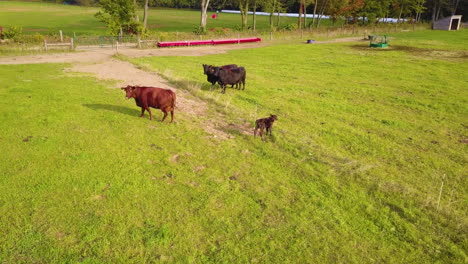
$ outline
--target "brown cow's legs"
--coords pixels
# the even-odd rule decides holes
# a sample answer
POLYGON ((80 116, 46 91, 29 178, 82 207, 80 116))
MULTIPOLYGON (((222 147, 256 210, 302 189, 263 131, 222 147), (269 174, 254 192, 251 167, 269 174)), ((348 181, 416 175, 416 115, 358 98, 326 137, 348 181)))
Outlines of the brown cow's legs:
POLYGON ((164 115, 161 121, 161 122, 165 122, 164 121, 167 116, 168 115, 166 111, 163 111, 164 115))
POLYGON ((148 111, 150 116, 150 120, 152 120, 152 114, 149 107, 146 109, 148 111))
POLYGON ((173 122, 174 116, 174 110, 172 110, 171 113, 171 124, 173 122))
POLYGON ((143 117, 144 116, 144 112, 145 110, 142 106, 141 111, 141 115, 138 117, 143 117))

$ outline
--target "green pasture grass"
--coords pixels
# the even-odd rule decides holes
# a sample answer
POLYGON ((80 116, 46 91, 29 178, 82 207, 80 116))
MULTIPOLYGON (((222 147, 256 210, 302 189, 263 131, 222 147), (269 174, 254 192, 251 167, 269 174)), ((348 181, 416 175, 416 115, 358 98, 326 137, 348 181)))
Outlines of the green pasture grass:
MULTIPOLYGON (((346 212, 352 214, 345 222, 357 236, 367 236, 381 246, 371 249, 366 244, 364 251, 395 263, 408 258, 418 262, 452 261, 462 263, 466 258, 466 194, 467 90, 468 83, 466 53, 461 47, 465 43, 466 31, 454 33, 426 31, 426 40, 421 33, 396 35, 389 49, 370 49, 367 43, 323 45, 285 45, 256 49, 231 51, 227 54, 198 57, 160 57, 131 59, 134 63, 157 71, 178 85, 187 87, 193 94, 217 104, 217 110, 225 112, 233 123, 278 114, 274 144, 283 153, 290 153, 280 160, 295 170, 298 178, 313 185, 322 185, 322 191, 336 197, 330 206, 347 207, 346 212), (245 91, 229 90, 221 97, 210 91, 210 86, 202 72, 202 63, 217 65, 236 63, 247 68, 247 87, 245 91), (418 50, 406 44, 421 45, 428 39, 436 41, 451 51, 438 50, 439 46, 418 50), (442 182, 444 183, 440 204, 438 200, 442 182), (448 223, 460 223, 459 227, 448 223), (369 220, 373 224, 360 222, 369 220)), ((348 255, 343 262, 352 260, 348 255)))
MULTIPOLYGON (((467 60, 443 55, 429 56, 407 49, 383 50, 369 49, 363 44, 308 45, 303 44, 230 51, 226 54, 197 57, 161 57, 128 59, 142 68, 159 72, 179 88, 184 89, 208 103, 207 113, 196 118, 177 109, 175 125, 138 117, 139 111, 133 100, 125 100, 123 92, 112 85, 81 74, 63 73, 64 64, 18 65, 0 66, 0 147, 3 151, 0 168, 0 262, 11 263, 139 263, 150 262, 197 263, 465 263, 467 258, 466 132, 467 116, 467 60), (202 63, 217 64, 237 63, 247 68, 247 86, 243 92, 228 88, 223 96, 218 89, 212 91, 202 72, 202 63), (241 133, 235 128, 270 114, 277 114, 279 118, 266 142, 241 133), (202 127, 205 122, 216 122, 235 138, 221 140, 205 132, 202 127), (225 115, 219 121, 218 112, 225 115)), ((156 118, 161 118, 161 111, 152 110, 156 118)))
POLYGON ((57 35, 60 29, 69 36, 73 36, 73 31, 77 34, 82 34, 101 35, 105 34, 106 30, 105 24, 98 21, 93 15, 99 11, 99 8, 91 7, 86 7, 37 2, 0 1, 0 24, 3 28, 10 26, 21 26, 24 33, 29 33, 52 34, 57 35))
POLYGON ((468 29, 461 29, 457 31, 427 30, 411 32, 388 33, 387 34, 399 39, 397 43, 404 45, 414 46, 423 49, 442 50, 453 50, 468 51, 468 45, 465 44, 468 43, 468 29))
MULTIPOLYGON (((27 2, 3 1, 0 4, 0 25, 4 27, 11 26, 22 26, 25 33, 32 33, 36 32, 43 33, 50 33, 58 34, 59 29, 69 36, 74 33, 78 35, 106 35, 108 32, 104 24, 97 20, 94 16, 100 9, 96 7, 87 7, 64 5, 48 3, 27 2)), ((191 32, 198 28, 200 21, 200 11, 180 9, 173 9, 151 8, 149 13, 148 24, 150 30, 166 32, 191 32)), ((207 29, 216 28, 228 28, 232 30, 241 26, 241 18, 240 14, 235 14, 219 13, 217 19, 211 19, 212 12, 209 12, 209 17, 207 21, 207 29)), ((257 16, 257 30, 265 30, 269 28, 269 17, 265 16, 257 16)), ((297 19, 281 17, 281 25, 286 25, 292 23, 297 23, 297 19)), ((140 9, 138 13, 141 20, 143 17, 143 11, 140 9)), ((249 25, 252 25, 252 16, 249 16, 249 25)), ((327 20, 324 24, 328 24, 327 20)))

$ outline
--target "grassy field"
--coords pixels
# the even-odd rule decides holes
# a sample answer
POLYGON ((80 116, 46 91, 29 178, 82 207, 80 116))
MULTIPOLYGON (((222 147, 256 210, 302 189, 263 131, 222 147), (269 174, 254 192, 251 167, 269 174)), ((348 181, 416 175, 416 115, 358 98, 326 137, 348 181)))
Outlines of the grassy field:
POLYGON ((125 101, 123 92, 88 76, 63 72, 64 64, 0 66, 0 147, 2 151, 0 169, 0 263, 132 263, 155 262, 198 263, 466 263, 468 246, 467 231, 467 185, 466 170, 468 133, 466 31, 454 32, 399 33, 388 50, 370 50, 364 44, 300 45, 280 45, 201 57, 155 57, 128 60, 143 68, 161 73, 175 85, 208 102, 208 113, 196 120, 176 111, 178 123, 170 125, 138 118, 139 110, 132 101, 125 101), (219 64, 236 63, 248 68, 246 91, 228 89, 225 95, 212 91, 202 72, 202 63, 219 64), (273 134, 266 143, 238 132, 235 128, 270 113, 279 115, 273 134), (200 128, 207 119, 215 123, 219 111, 232 126, 224 129, 235 138, 221 141, 200 128))
MULTIPOLYGON (((96 7, 85 7, 45 3, 4 1, 0 1, 0 25, 4 27, 16 25, 23 27, 24 33, 46 33, 50 32, 57 34, 58 30, 62 30, 67 35, 72 36, 74 31, 78 35, 104 35, 108 34, 105 25, 97 20, 93 15, 100 10, 96 7)), ((198 11, 175 9, 165 9, 156 8, 150 9, 148 23, 150 30, 156 31, 173 32, 191 32, 199 26, 200 22, 200 12, 198 11)), ((241 15, 221 13, 217 19, 207 19, 207 29, 220 27, 234 29, 241 25, 241 15)), ((257 29, 264 30, 268 28, 268 17, 264 16, 257 16, 257 29)), ((281 24, 297 23, 297 19, 282 17, 281 24)), ((143 17, 143 13, 140 9, 139 14, 141 20, 143 17)), ((249 16, 249 23, 252 24, 252 16, 249 16)), ((323 21, 324 25, 329 21, 323 21)), ((211 17, 212 12, 208 13, 211 17)))

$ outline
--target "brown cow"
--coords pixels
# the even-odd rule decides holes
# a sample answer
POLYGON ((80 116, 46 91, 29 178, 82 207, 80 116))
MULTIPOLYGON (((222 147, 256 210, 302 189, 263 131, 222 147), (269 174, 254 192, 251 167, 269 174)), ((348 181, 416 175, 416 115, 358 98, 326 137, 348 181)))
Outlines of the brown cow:
POLYGON ((272 126, 275 120, 277 120, 277 116, 275 115, 271 115, 270 113, 270 117, 256 120, 256 125, 254 131, 254 137, 256 136, 258 128, 259 130, 260 128, 259 134, 262 139, 264 141, 263 134, 264 129, 266 129, 266 134, 267 136, 269 132, 271 136, 272 130, 272 126))
POLYGON ((125 91, 127 99, 134 98, 137 106, 141 107, 141 113, 140 117, 143 117, 145 110, 149 112, 150 120, 152 120, 152 115, 150 109, 151 106, 156 109, 160 109, 164 114, 161 122, 163 122, 167 116, 169 111, 171 114, 171 123, 173 122, 174 116, 174 111, 176 100, 176 94, 172 90, 153 87, 148 87, 132 86, 128 85, 129 86, 120 88, 125 91))

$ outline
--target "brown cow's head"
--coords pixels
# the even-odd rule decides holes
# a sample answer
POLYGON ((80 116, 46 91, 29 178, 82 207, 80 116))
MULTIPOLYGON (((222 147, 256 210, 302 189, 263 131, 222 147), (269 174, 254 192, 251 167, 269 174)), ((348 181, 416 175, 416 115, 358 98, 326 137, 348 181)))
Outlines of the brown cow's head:
POLYGON ((120 88, 126 92, 126 99, 135 98, 136 98, 136 92, 135 94, 136 87, 134 86, 128 85, 125 87, 120 88))

